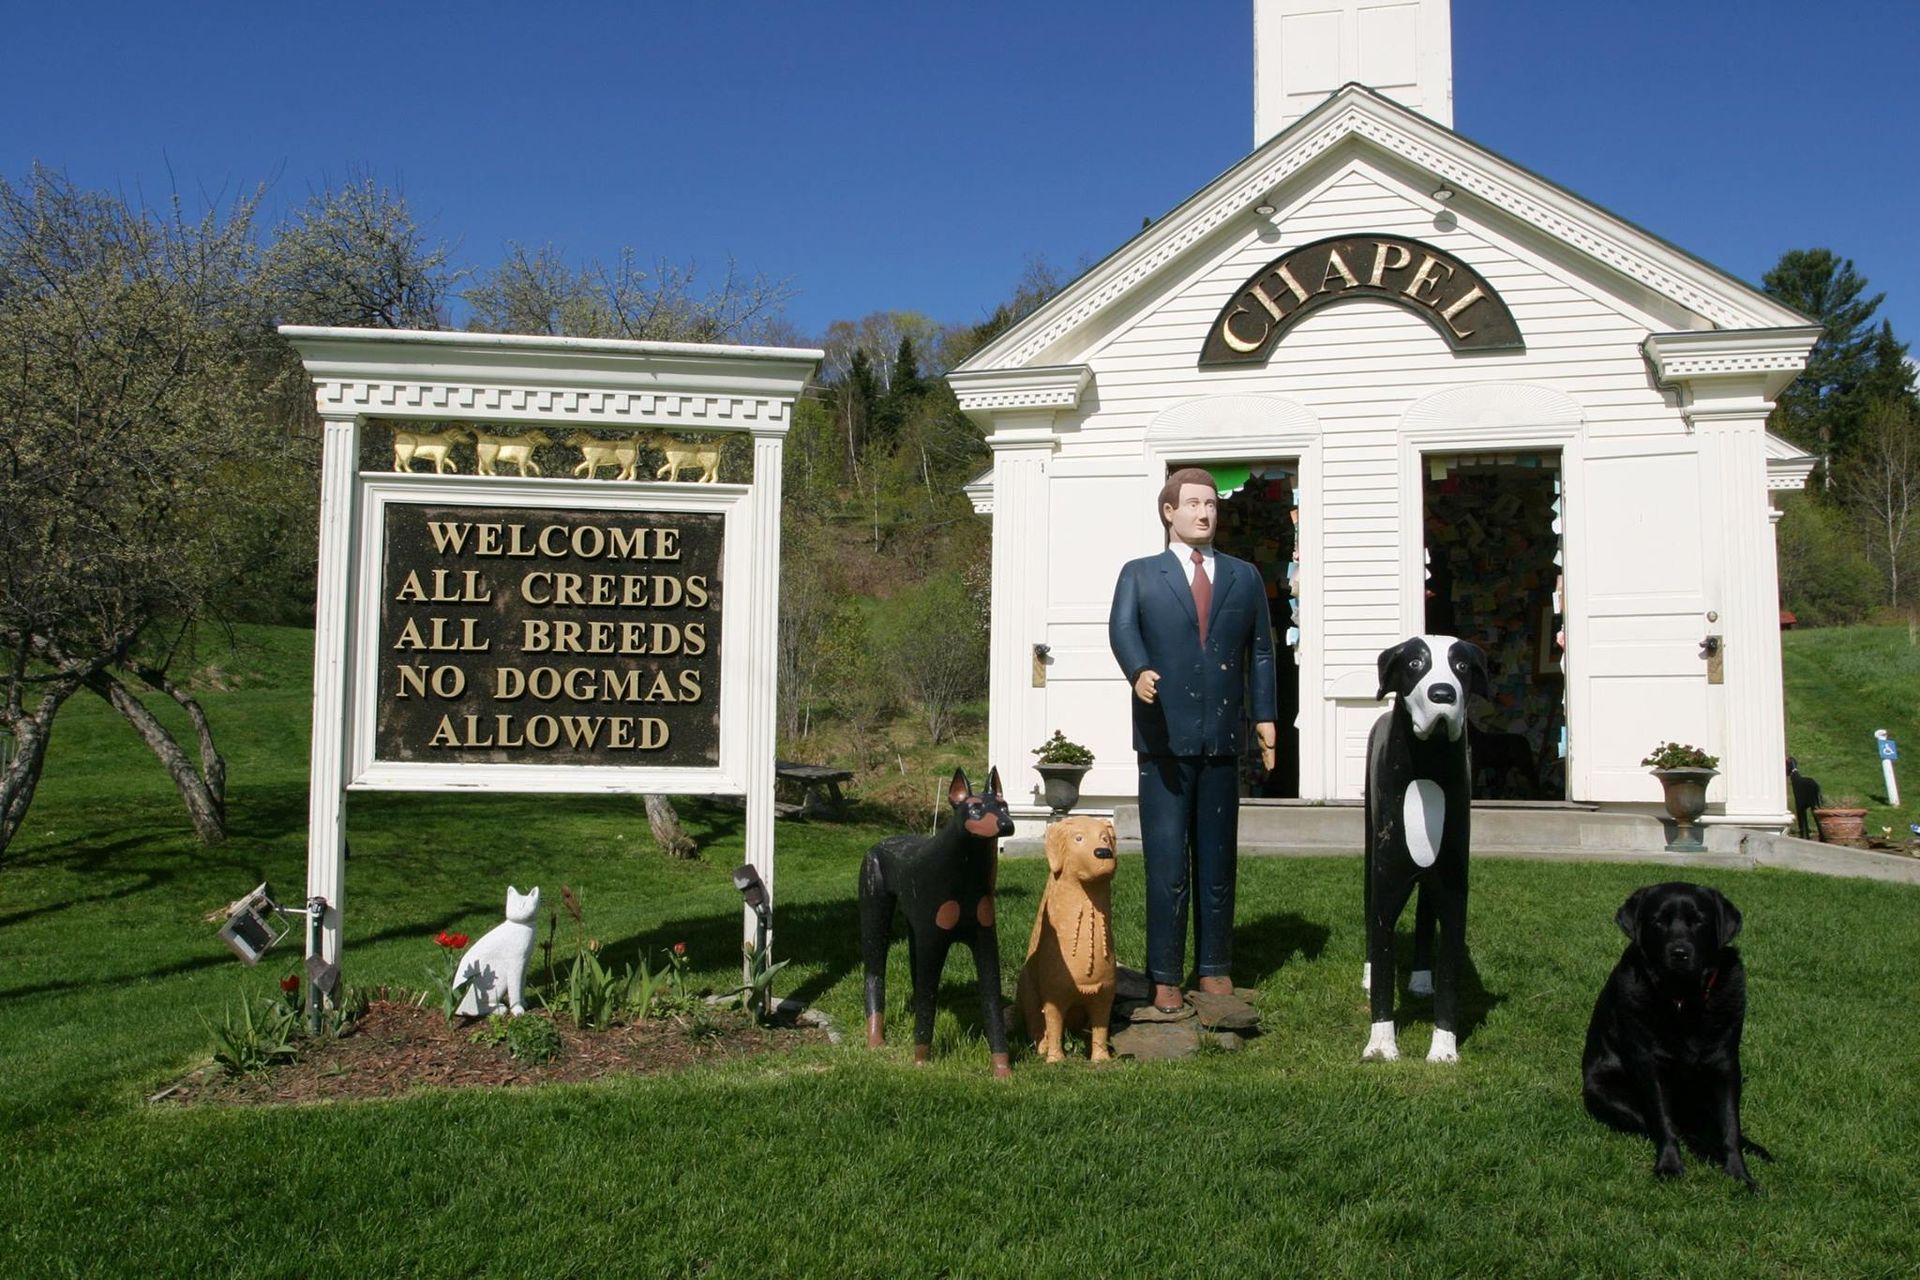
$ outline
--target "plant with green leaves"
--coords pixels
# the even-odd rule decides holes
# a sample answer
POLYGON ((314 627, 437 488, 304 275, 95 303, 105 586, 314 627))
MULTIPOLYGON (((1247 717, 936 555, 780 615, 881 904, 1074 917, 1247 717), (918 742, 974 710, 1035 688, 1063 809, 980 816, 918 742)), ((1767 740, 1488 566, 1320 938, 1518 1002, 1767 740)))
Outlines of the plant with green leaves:
POLYGON ((458 978, 461 953, 470 941, 467 934, 442 931, 433 940, 442 950, 442 959, 425 967, 430 988, 417 997, 416 1006, 427 1007, 430 999, 437 1003, 449 1026, 453 1025, 461 1003, 472 982, 458 978))
POLYGON ((1720 759, 1698 747, 1674 742, 1662 742, 1641 761, 1643 766, 1659 770, 1692 769, 1716 769, 1720 759))
POLYGON ((732 1006, 763 1020, 770 1003, 771 991, 774 978, 789 965, 790 960, 773 961, 770 945, 763 944, 758 946, 750 945, 742 949, 746 956, 746 982, 721 998, 721 1003, 732 1006))
POLYGON ((1095 758, 1091 750, 1076 742, 1065 738, 1063 731, 1056 729, 1051 738, 1032 750, 1038 764, 1057 764, 1075 766, 1090 766, 1095 758))
POLYGON ((473 1043, 495 1047, 505 1047, 512 1058, 519 1061, 537 1063, 551 1061, 562 1047, 559 1032, 550 1019, 532 1013, 516 1016, 497 1013, 487 1019, 471 1036, 473 1043))
POLYGON ((297 1057, 296 1041, 300 1026, 298 1013, 282 1000, 249 1000, 241 1001, 237 1019, 232 1005, 227 1005, 222 1022, 217 1025, 203 1018, 214 1040, 214 1059, 228 1075, 247 1074, 297 1057))

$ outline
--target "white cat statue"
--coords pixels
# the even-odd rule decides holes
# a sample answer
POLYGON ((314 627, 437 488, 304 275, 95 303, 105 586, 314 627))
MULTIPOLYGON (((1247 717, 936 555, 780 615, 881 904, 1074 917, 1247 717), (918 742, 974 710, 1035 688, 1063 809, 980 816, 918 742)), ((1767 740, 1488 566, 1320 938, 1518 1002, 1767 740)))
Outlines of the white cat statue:
POLYGON ((480 938, 462 958, 454 979, 471 983, 457 1010, 462 1015, 485 1015, 510 1007, 512 1015, 525 1013, 523 997, 524 977, 534 948, 540 891, 537 885, 524 895, 509 886, 506 897, 505 920, 480 938))

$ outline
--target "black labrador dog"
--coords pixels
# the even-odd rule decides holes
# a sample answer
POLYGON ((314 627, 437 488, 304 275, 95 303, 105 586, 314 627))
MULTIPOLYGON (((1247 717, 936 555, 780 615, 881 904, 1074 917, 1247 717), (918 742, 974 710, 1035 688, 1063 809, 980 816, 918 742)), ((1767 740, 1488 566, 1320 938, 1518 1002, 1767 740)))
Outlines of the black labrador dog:
POLYGON ((1667 1179, 1684 1173, 1680 1145, 1683 1140, 1699 1155, 1719 1160, 1727 1174, 1758 1190, 1743 1158, 1746 1151, 1771 1161, 1771 1155, 1744 1135, 1739 1118, 1742 1083, 1740 1048, 1746 1003, 1744 969, 1737 949, 1729 945, 1742 926, 1741 912, 1717 890, 1685 882, 1670 882, 1637 889, 1616 912, 1616 921, 1630 942, 1597 1000, 1589 1026, 1583 1058, 1584 1100, 1590 1115, 1613 1128, 1650 1137, 1658 1149, 1654 1174, 1667 1179))

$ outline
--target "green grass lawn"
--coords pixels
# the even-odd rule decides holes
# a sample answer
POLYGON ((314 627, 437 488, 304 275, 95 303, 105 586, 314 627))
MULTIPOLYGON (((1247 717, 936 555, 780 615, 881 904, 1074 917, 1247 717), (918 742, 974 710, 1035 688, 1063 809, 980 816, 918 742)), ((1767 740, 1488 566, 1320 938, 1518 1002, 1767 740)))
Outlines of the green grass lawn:
POLYGON ((1789 752, 1797 757, 1802 772, 1819 780, 1829 803, 1847 792, 1859 797, 1868 809, 1868 831, 1891 825, 1898 838, 1906 838, 1908 824, 1920 818, 1920 705, 1920 646, 1913 643, 1905 626, 1859 626, 1785 632, 1782 636, 1789 752), (1903 747, 1906 758, 1896 764, 1896 778, 1901 783, 1903 806, 1890 806, 1872 732, 1877 728, 1885 728, 1903 747))
MULTIPOLYGON (((1017 1063, 1012 1082, 990 1080, 966 957, 955 954, 944 996, 947 1051, 927 1070, 907 1065, 904 964, 893 968, 890 1045, 874 1054, 853 1043, 654 1078, 508 1092, 427 1092, 388 1102, 281 1108, 153 1107, 144 1096, 207 1057, 206 1019, 242 996, 265 996, 298 959, 288 945, 254 971, 231 959, 199 916, 266 878, 295 891, 304 881, 306 682, 302 634, 256 630, 208 702, 233 765, 233 838, 214 850, 197 847, 165 779, 111 713, 82 704, 61 720, 44 790, 0 874, 0 1275, 700 1276, 1361 1275, 1910 1276, 1920 1231, 1920 1112, 1914 1105, 1915 1034, 1899 1004, 1920 947, 1920 890, 1767 871, 1707 875, 1743 908, 1749 984, 1746 1125, 1780 1160, 1755 1166, 1760 1198, 1697 1162, 1678 1184, 1651 1178, 1652 1145, 1601 1129, 1579 1107, 1579 1051, 1590 1004, 1623 945, 1611 914, 1633 886, 1669 877, 1668 869, 1485 861, 1475 867, 1463 1061, 1451 1069, 1425 1064, 1426 1004, 1403 1017, 1402 1063, 1365 1065, 1358 865, 1347 859, 1249 859, 1242 864, 1236 979, 1261 987, 1266 1033, 1245 1050, 1172 1064, 1017 1063)), ((348 980, 418 985, 440 928, 479 934, 498 920, 506 883, 582 890, 590 927, 620 959, 686 940, 703 984, 730 983, 738 944, 739 815, 714 805, 686 807, 707 852, 700 863, 667 863, 652 851, 637 801, 382 795, 350 799, 348 980)), ((793 962, 778 984, 854 1031, 861 1015, 854 871, 878 827, 780 825, 778 949, 793 962)), ((1024 945, 1043 864, 1020 858, 1003 871, 1003 955, 1010 975, 1024 945)), ((1120 957, 1137 964, 1142 951, 1139 869, 1122 861, 1114 898, 1120 957)))

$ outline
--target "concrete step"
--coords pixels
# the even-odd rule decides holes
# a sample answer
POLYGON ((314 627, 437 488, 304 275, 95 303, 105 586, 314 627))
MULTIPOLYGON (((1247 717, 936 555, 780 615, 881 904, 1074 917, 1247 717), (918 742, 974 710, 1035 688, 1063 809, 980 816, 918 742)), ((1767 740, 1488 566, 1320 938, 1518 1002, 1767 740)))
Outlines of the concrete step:
MULTIPOLYGON (((1477 854, 1524 853, 1532 855, 1559 853, 1664 854, 1673 827, 1670 820, 1644 813, 1600 809, 1596 806, 1483 801, 1473 806, 1472 851, 1477 854)), ((1239 824, 1240 844, 1245 852, 1359 852, 1364 840, 1364 812, 1359 804, 1328 804, 1248 799, 1242 801, 1239 824)), ((1703 827, 1708 853, 1740 853, 1743 830, 1703 827)), ((1116 831, 1123 843, 1139 841, 1138 806, 1121 806, 1115 810, 1116 831)))

